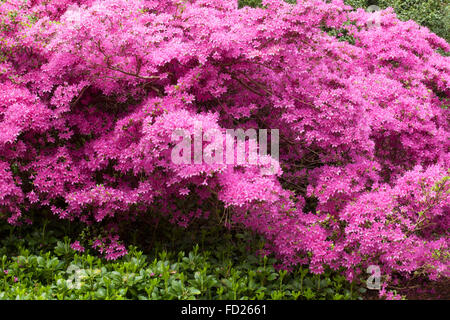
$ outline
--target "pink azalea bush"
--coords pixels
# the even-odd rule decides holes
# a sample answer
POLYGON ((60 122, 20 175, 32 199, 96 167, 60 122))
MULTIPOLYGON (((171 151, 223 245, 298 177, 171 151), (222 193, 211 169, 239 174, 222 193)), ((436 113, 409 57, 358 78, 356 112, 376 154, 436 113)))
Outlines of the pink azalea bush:
MULTIPOLYGON (((41 1, 8 0, 0 2, 0 216, 16 225, 27 221, 29 209, 46 209, 63 219, 77 219, 88 224, 119 223, 137 216, 161 214, 185 227, 191 220, 216 214, 219 208, 231 217, 230 223, 243 225, 267 237, 269 249, 288 266, 303 263, 319 274, 326 266, 343 271, 350 280, 364 273, 368 265, 379 265, 384 276, 421 274, 434 279, 449 276, 449 137, 448 99, 450 94, 450 59, 437 51, 450 51, 449 43, 413 22, 401 22, 390 9, 381 12, 379 25, 370 24, 370 13, 345 6, 342 1, 298 1, 297 6, 278 0, 266 0, 264 9, 237 8, 237 0, 71 0, 41 1), (275 128, 280 130, 280 170, 276 175, 263 175, 260 165, 200 164, 175 164, 171 161, 172 133, 179 127, 192 134, 196 123, 207 129, 243 128, 275 128), (339 30, 339 38, 332 35, 331 30, 339 30)), ((93 245, 112 259, 127 253, 114 231, 93 245)), ((72 247, 82 250, 78 241, 72 247)))

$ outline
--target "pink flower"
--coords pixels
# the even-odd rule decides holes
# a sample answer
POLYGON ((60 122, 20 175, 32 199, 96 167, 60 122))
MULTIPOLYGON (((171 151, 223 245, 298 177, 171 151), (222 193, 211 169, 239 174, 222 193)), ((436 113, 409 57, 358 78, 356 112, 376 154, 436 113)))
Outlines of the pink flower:
POLYGON ((85 251, 85 248, 82 246, 81 245, 79 241, 75 241, 75 242, 71 244, 71 248, 76 251, 83 252, 85 251))

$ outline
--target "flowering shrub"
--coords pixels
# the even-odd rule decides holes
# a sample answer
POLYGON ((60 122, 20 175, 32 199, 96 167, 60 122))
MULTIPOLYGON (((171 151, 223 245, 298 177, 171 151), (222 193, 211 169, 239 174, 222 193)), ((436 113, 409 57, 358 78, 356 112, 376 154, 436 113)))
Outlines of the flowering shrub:
POLYGON ((0 215, 14 225, 30 221, 29 211, 44 208, 63 219, 78 219, 90 225, 108 225, 109 234, 93 244, 114 259, 126 253, 114 231, 123 222, 139 215, 162 214, 175 223, 186 226, 193 218, 206 218, 222 210, 229 224, 241 224, 264 235, 270 242, 268 249, 284 261, 286 267, 297 263, 309 264, 312 271, 320 274, 326 266, 344 270, 349 280, 362 273, 368 265, 380 265, 384 275, 419 273, 435 279, 448 275, 449 223, 449 138, 448 99, 450 92, 450 60, 436 50, 449 51, 449 43, 411 21, 401 22, 389 8, 381 13, 378 27, 369 23, 372 14, 346 6, 340 1, 300 1, 295 5, 276 0, 263 1, 265 8, 238 8, 235 0, 128 0, 30 1, 10 0, 0 2, 1 25, 0 66, 0 215), (278 128, 280 135, 280 172, 276 175, 264 175, 258 166, 221 164, 173 164, 170 157, 173 144, 171 134, 179 127, 192 134, 196 122, 206 129, 241 128, 278 128))
MULTIPOLYGON (((383 9, 390 7, 393 7, 399 19, 404 21, 413 20, 420 25, 428 27, 430 30, 448 41, 450 40, 450 7, 446 0, 344 0, 344 3, 353 7, 354 8, 365 8, 370 10, 379 7, 383 9)), ((240 7, 247 6, 254 7, 261 6, 263 0, 238 0, 240 7)), ((284 0, 289 3, 295 3, 297 0, 284 0)))
POLYGON ((382 8, 393 7, 401 20, 414 20, 419 24, 427 27, 435 33, 448 41, 450 40, 450 19, 449 12, 450 8, 447 2, 442 0, 371 0, 373 1, 365 0, 345 0, 346 3, 354 7, 367 7, 371 5, 377 5, 382 8))

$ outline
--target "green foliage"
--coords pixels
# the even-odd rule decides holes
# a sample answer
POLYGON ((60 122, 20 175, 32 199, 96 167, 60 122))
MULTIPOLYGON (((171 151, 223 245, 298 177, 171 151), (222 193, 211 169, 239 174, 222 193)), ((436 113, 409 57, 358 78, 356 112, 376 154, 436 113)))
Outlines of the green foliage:
POLYGON ((0 299, 108 299, 264 299, 357 299, 364 290, 352 291, 353 285, 349 283, 341 276, 333 272, 327 272, 321 275, 313 275, 305 268, 300 267, 290 272, 274 268, 277 262, 274 258, 256 255, 245 247, 252 235, 241 233, 234 236, 224 234, 220 244, 202 249, 196 244, 189 251, 175 250, 168 251, 157 245, 147 256, 131 245, 128 255, 117 261, 107 261, 88 252, 80 254, 70 248, 70 240, 67 236, 59 240, 60 232, 49 232, 47 223, 40 226, 28 227, 35 230, 23 237, 14 227, 4 225, 0 226, 0 234, 5 235, 0 242, 0 299))
POLYGON ((238 0, 239 6, 241 8, 246 6, 253 7, 262 7, 262 0, 238 0))
MULTIPOLYGON (((241 8, 246 6, 253 7, 262 7, 262 0, 238 0, 239 7, 241 8)), ((293 4, 297 2, 297 0, 284 0, 288 3, 292 3, 293 4)))

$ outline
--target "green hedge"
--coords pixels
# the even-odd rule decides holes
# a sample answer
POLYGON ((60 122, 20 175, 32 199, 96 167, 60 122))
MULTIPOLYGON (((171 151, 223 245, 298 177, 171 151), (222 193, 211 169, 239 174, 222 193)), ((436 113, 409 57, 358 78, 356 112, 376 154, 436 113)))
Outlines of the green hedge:
POLYGON ((94 300, 199 299, 296 299, 307 300, 314 299, 343 300, 358 299, 366 290, 348 282, 344 277, 335 272, 328 271, 321 275, 312 275, 306 267, 299 267, 289 273, 275 268, 277 261, 272 257, 256 255, 256 251, 260 245, 250 233, 235 233, 218 228, 198 239, 194 238, 202 233, 197 230, 182 230, 194 240, 182 239, 174 226, 169 229, 158 232, 157 240, 147 252, 136 249, 145 247, 141 242, 134 246, 129 245, 129 254, 115 261, 107 261, 94 252, 76 252, 70 247, 71 239, 64 234, 71 234, 74 226, 63 229, 56 228, 54 224, 45 221, 42 225, 26 226, 19 229, 0 221, 0 300, 24 299, 31 300, 47 299, 94 300), (161 233, 176 235, 173 244, 161 233), (222 236, 217 239, 218 231, 222 236))

